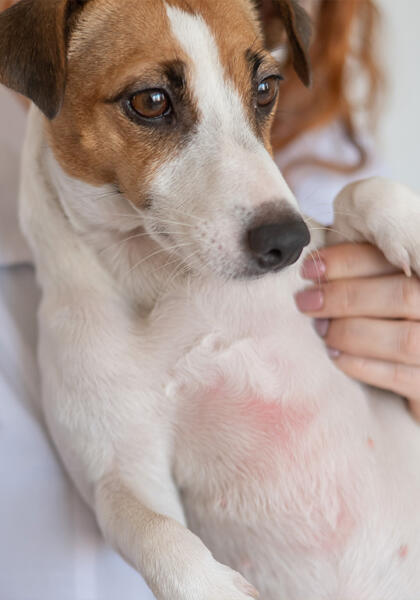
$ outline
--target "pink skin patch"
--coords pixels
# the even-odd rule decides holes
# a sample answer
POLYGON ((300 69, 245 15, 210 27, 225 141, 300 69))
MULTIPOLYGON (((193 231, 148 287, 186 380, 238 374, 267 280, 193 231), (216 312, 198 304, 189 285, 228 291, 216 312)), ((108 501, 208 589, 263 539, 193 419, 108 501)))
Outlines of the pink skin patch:
POLYGON ((367 441, 367 443, 370 449, 374 449, 375 445, 374 441, 373 439, 369 437, 367 441))
MULTIPOLYGON (((214 465, 214 450, 217 449, 221 456, 230 456, 230 460, 223 464, 239 467, 237 474, 247 472, 249 478, 261 480, 278 478, 279 463, 297 462, 302 445, 302 441, 308 434, 316 415, 315 410, 304 402, 284 402, 265 398, 247 390, 243 391, 230 388, 223 380, 218 385, 200 392, 189 406, 184 423, 187 427, 186 435, 194 438, 197 444, 197 451, 204 460, 208 450, 208 460, 214 465)), ((235 471, 228 476, 235 475, 235 471)))
POLYGON ((348 538, 350 537, 355 525, 355 521, 353 516, 350 512, 343 497, 339 493, 340 507, 340 511, 338 515, 336 526, 330 532, 320 544, 321 548, 328 554, 334 553, 334 551, 344 546, 348 538))
POLYGON ((399 548, 398 553, 398 554, 401 559, 405 559, 407 557, 408 553, 408 547, 407 545, 403 545, 399 548))
POLYGON ((341 476, 340 472, 332 472, 325 484, 319 470, 330 447, 329 438, 319 437, 319 429, 316 425, 318 410, 309 399, 288 400, 265 398, 254 391, 237 389, 222 380, 216 385, 195 394, 182 421, 186 430, 185 435, 195 446, 189 457, 199 456, 200 471, 213 474, 206 477, 207 481, 218 482, 218 490, 209 489, 208 494, 219 496, 215 502, 218 512, 234 511, 244 485, 247 490, 255 489, 280 490, 279 507, 283 503, 288 512, 285 528, 290 530, 289 543, 297 548, 334 555, 345 545, 356 525, 354 517, 348 506, 347 482, 351 480, 348 474, 341 476), (288 492, 296 497, 296 504, 293 499, 281 500, 282 473, 286 474, 289 484, 288 492), (334 499, 335 520, 330 514, 326 515, 323 497, 334 499), (237 492, 226 496, 226 488, 237 492), (296 538, 293 531, 300 531, 296 538))
POLYGON ((281 402, 276 403, 268 402, 261 398, 256 397, 247 400, 244 404, 240 406, 238 413, 238 418, 248 421, 254 430, 264 434, 269 442, 281 445, 284 450, 293 453, 292 443, 301 437, 314 419, 314 413, 306 407, 291 405, 284 406, 281 402))

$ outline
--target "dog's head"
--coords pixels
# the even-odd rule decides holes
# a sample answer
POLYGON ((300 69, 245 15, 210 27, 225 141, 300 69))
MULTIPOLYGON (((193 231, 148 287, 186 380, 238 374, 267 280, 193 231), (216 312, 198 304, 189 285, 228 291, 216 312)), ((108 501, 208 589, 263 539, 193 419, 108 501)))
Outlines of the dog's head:
POLYGON ((194 270, 214 272, 224 277, 249 277, 280 269, 297 260, 310 235, 298 212, 294 198, 271 158, 270 128, 280 92, 281 69, 265 46, 260 11, 273 11, 288 36, 294 67, 305 85, 310 83, 310 70, 307 52, 310 28, 308 17, 296 0, 35 0, 23 0, 0 15, 0 81, 31 99, 46 114, 48 134, 56 158, 66 173, 93 186, 115 185, 141 215, 145 229, 161 247, 172 248, 194 270))

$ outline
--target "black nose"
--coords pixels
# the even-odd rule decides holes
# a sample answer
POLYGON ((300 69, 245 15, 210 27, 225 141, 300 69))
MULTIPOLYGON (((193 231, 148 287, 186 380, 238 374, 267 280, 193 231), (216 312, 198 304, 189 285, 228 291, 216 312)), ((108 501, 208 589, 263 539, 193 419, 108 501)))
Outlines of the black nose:
POLYGON ((260 272, 277 271, 296 262, 300 256, 303 250, 310 242, 310 234, 308 228, 302 219, 290 216, 281 222, 263 224, 248 231, 248 246, 251 252, 254 262, 256 262, 260 272))

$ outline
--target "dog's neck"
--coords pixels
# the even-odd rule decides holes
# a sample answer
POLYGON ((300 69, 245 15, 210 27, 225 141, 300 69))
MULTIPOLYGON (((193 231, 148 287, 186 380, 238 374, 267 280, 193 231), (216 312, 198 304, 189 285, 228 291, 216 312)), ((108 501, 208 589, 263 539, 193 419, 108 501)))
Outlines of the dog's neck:
POLYGON ((173 254, 160 246, 144 229, 142 215, 118 190, 115 186, 109 185, 97 187, 68 176, 60 166, 50 148, 45 154, 46 168, 50 182, 60 206, 77 235, 81 237, 96 255, 103 267, 109 271, 124 294, 144 310, 150 310, 155 304, 158 298, 178 282, 180 278, 185 277, 185 270, 180 260, 173 254))

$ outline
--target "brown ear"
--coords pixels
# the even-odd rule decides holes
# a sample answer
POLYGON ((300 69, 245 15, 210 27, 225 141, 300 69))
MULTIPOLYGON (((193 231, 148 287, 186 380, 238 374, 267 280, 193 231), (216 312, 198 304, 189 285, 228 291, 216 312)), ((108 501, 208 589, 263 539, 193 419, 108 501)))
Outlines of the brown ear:
POLYGON ((280 20, 285 28, 291 49, 293 66, 302 82, 308 87, 311 82, 311 69, 309 55, 309 49, 312 31, 312 27, 310 18, 306 11, 302 8, 297 0, 262 0, 262 10, 263 18, 268 25, 271 20, 280 20))
POLYGON ((64 95, 66 76, 66 59, 67 41, 72 17, 81 9, 87 0, 21 0, 18 3, 0 14, 0 82, 31 99, 45 114, 49 119, 53 119, 60 110, 64 95))

